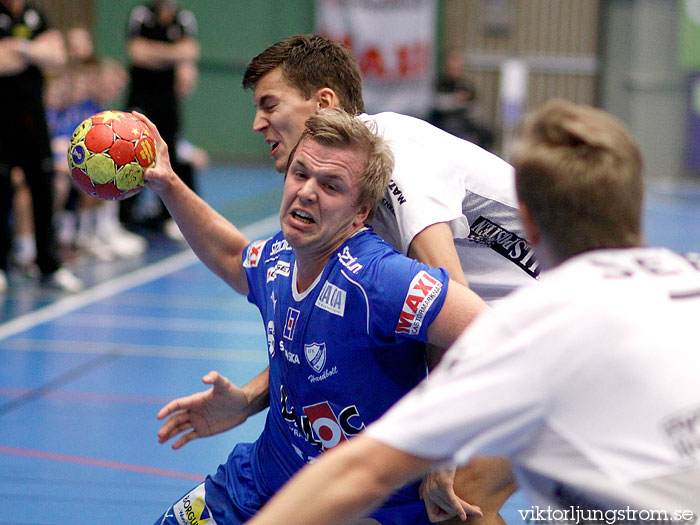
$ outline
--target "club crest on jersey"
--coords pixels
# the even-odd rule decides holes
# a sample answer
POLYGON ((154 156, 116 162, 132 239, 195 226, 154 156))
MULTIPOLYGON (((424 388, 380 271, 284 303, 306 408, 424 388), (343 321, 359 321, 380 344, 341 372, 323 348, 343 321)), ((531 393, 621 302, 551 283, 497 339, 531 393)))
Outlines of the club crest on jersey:
POLYGON ((275 280, 278 275, 286 277, 289 277, 290 273, 290 263, 285 261, 280 261, 278 260, 274 267, 269 267, 267 270, 267 277, 266 282, 270 282, 275 280))
POLYGON ((499 254, 515 264, 529 275, 536 278, 539 275, 540 269, 532 248, 527 241, 516 234, 506 229, 494 222, 480 215, 477 220, 471 225, 468 240, 480 244, 487 246, 499 254))
POLYGON ((402 311, 395 329, 395 333, 405 333, 413 335, 419 333, 421 327, 426 314, 430 307, 441 292, 442 287, 442 283, 434 278, 425 271, 420 271, 414 278, 411 283, 403 305, 402 311))
POLYGON ((267 241, 268 240, 259 240, 251 243, 247 250, 245 259, 243 263, 243 266, 248 268, 257 267, 261 257, 263 248, 267 241))
POLYGON ((324 368, 326 361, 326 347, 325 343, 304 344, 304 353, 307 361, 314 371, 320 373, 324 368))
POLYGON ((316 306, 333 314, 343 317, 344 315, 346 295, 346 291, 336 286, 329 282, 326 282, 323 287, 315 303, 316 306))
POLYGON ((289 307, 287 313, 283 337, 289 340, 293 339, 294 332, 297 320, 300 314, 300 311, 293 308, 289 307))

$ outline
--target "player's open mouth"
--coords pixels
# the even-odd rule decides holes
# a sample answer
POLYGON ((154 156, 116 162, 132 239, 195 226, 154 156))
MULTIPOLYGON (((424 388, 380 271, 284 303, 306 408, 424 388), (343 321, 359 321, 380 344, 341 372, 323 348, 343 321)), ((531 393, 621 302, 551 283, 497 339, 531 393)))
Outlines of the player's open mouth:
POLYGON ((273 155, 274 155, 280 144, 279 142, 269 141, 268 140, 268 144, 270 148, 270 154, 273 155))
POLYGON ((307 224, 312 224, 315 222, 311 216, 311 215, 305 212, 301 211, 292 211, 292 216, 296 219, 301 221, 307 224))

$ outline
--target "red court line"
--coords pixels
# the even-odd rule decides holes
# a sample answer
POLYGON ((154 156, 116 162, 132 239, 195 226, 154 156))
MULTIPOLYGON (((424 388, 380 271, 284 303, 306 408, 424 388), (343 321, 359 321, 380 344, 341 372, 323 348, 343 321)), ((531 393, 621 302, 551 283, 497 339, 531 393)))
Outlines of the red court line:
POLYGON ((12 447, 0 446, 0 454, 19 456, 86 465, 140 473, 144 474, 161 476, 198 481, 202 481, 206 478, 201 475, 139 465, 130 464, 114 461, 43 451, 12 447))

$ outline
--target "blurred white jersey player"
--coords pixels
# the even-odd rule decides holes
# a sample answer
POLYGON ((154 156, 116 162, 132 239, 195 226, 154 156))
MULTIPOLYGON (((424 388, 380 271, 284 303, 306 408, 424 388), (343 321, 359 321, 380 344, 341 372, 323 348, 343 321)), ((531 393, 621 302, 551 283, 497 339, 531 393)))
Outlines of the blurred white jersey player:
POLYGON ((511 456, 521 490, 539 508, 592 510, 653 509, 671 511, 691 509, 700 514, 700 387, 696 378, 700 365, 700 343, 697 337, 697 324, 700 319, 700 255, 693 261, 661 248, 591 251, 572 259, 544 275, 539 286, 519 290, 478 321, 455 344, 428 380, 429 387, 418 389, 367 431, 369 436, 408 453, 442 460, 449 458, 458 463, 476 454, 511 456), (443 410, 448 406, 460 406, 459 410, 443 410))

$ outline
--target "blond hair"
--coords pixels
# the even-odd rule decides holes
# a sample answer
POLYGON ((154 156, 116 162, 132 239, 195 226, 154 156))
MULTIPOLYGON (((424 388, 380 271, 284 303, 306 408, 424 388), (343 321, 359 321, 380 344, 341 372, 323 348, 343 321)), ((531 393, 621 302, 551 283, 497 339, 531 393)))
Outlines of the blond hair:
POLYGON ((366 161, 362 172, 359 178, 360 186, 359 205, 367 205, 371 208, 367 221, 372 219, 376 207, 382 198, 387 188, 394 166, 394 159, 392 151, 384 139, 373 130, 369 129, 363 122, 353 117, 340 107, 322 110, 310 117, 305 123, 305 128, 298 142, 288 157, 287 172, 294 157, 296 150, 305 139, 311 139, 324 146, 350 148, 356 149, 359 154, 365 155, 366 161))
POLYGON ((515 169, 518 198, 525 204, 552 253, 560 262, 570 257, 593 249, 634 247, 642 244, 642 228, 641 223, 643 195, 642 160, 639 149, 633 137, 621 122, 602 110, 562 100, 551 100, 527 117, 522 124, 511 161, 515 169))

